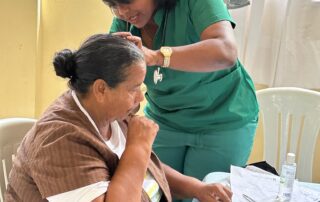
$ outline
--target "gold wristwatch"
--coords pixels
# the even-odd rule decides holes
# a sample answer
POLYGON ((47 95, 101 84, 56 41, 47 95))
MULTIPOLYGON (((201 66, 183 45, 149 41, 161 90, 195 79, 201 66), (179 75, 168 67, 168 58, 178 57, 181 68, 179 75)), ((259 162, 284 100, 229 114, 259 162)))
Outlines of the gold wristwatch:
POLYGON ((170 58, 172 54, 172 49, 169 47, 164 46, 160 48, 160 51, 164 57, 164 59, 162 67, 169 67, 170 63, 170 58))

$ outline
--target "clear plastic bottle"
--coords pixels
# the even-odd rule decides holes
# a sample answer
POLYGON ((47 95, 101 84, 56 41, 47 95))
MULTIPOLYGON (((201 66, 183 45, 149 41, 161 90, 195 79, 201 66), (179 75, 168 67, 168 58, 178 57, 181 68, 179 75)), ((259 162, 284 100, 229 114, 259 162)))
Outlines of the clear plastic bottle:
POLYGON ((295 154, 293 153, 288 153, 286 159, 285 163, 282 166, 280 178, 280 185, 278 197, 279 200, 277 201, 281 201, 286 202, 291 200, 292 193, 293 189, 294 180, 295 180, 296 171, 295 154))

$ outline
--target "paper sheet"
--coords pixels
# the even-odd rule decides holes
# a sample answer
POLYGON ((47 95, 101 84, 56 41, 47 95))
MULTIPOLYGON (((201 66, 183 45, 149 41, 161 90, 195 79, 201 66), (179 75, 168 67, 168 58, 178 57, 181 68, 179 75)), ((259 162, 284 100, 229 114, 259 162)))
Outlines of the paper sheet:
MULTIPOLYGON (((280 178, 275 175, 263 173, 242 168, 241 167, 231 166, 231 171, 230 178, 231 188, 233 192, 232 202, 248 202, 244 195, 248 196, 256 202, 267 202, 276 201, 279 189, 279 184, 280 178)), ((320 202, 320 193, 308 188, 302 187, 299 186, 299 182, 295 180, 291 202, 320 202)))

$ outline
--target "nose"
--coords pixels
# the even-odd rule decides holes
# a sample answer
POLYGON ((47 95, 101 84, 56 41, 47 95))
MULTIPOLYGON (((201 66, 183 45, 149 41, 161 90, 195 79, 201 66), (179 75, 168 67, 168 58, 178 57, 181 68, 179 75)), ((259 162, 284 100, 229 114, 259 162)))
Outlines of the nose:
POLYGON ((136 99, 136 103, 139 103, 143 101, 144 100, 144 96, 142 90, 138 90, 140 91, 137 93, 136 99))

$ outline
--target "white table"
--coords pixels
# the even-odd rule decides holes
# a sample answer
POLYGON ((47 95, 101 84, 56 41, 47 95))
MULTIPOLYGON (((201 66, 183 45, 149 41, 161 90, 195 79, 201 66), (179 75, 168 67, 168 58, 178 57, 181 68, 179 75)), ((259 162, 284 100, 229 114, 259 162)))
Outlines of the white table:
MULTIPOLYGON (((211 172, 213 173, 209 173, 203 180, 204 182, 209 183, 215 183, 230 184, 230 173, 222 172, 211 172)), ((301 186, 312 189, 318 192, 320 192, 320 184, 314 183, 299 182, 301 186)), ((196 199, 192 199, 194 200, 191 202, 200 202, 196 199)))

